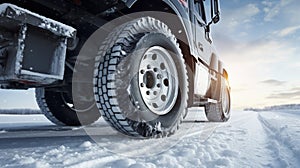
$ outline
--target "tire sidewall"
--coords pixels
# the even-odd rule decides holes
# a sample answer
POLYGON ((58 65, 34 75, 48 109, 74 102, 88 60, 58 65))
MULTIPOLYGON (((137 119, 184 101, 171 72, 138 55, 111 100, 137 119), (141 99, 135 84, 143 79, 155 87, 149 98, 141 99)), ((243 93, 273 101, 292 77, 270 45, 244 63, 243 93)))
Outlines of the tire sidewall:
POLYGON ((224 96, 228 96, 227 104, 228 110, 227 108, 224 112, 223 107, 223 102, 221 102, 222 116, 224 121, 230 120, 229 119, 231 116, 231 100, 229 88, 227 86, 225 82, 223 82, 223 85, 225 85, 223 90, 222 88, 222 97, 224 96))
MULTIPOLYGON (((92 123, 96 121, 100 116, 99 112, 95 112, 97 108, 96 108, 95 104, 92 109, 84 112, 78 112, 74 109, 70 107, 66 104, 65 103, 62 96, 63 93, 61 92, 52 91, 46 88, 37 88, 36 91, 37 99, 42 99, 38 103, 42 111, 49 120, 53 120, 53 116, 55 120, 59 120, 59 125, 76 126, 87 125, 92 123), (45 104, 41 104, 42 101, 45 104), (42 100, 43 97, 44 100, 42 100)), ((58 123, 55 121, 56 125, 58 123)))

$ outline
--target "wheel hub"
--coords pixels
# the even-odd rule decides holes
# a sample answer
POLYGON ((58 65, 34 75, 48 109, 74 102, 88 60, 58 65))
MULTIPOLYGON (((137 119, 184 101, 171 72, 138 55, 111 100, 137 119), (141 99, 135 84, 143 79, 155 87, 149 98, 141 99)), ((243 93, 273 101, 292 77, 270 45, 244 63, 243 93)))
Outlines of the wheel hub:
POLYGON ((160 115, 164 115, 168 113, 173 107, 177 99, 178 93, 178 78, 176 66, 171 56, 167 50, 159 46, 155 46, 148 49, 145 53, 143 57, 140 62, 138 79, 139 83, 139 89, 143 100, 147 107, 154 113, 160 115))
POLYGON ((142 84, 146 84, 146 88, 151 89, 153 89, 155 87, 156 79, 155 74, 151 71, 147 71, 144 76, 143 78, 144 80, 142 84))

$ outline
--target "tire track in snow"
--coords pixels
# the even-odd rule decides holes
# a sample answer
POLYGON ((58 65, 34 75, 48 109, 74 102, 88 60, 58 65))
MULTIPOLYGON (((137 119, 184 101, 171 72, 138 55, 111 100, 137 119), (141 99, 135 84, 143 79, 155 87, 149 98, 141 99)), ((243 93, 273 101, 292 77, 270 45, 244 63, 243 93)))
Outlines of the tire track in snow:
MULTIPOLYGON (((202 121, 204 122, 183 122, 180 129, 176 133, 176 134, 166 138, 160 139, 149 139, 141 140, 131 139, 131 138, 119 141, 114 141, 115 145, 114 147, 106 146, 102 146, 106 151, 114 153, 120 156, 131 157, 145 157, 152 156, 163 153, 171 149, 177 145, 177 144, 185 141, 185 139, 190 138, 196 137, 198 143, 203 143, 209 139, 214 133, 216 129, 226 127, 232 124, 238 125, 239 122, 244 122, 250 116, 246 115, 239 118, 235 118, 228 123, 208 122, 202 121)), ((244 131, 237 131, 236 133, 244 133, 244 131)), ((99 143, 103 144, 102 142, 99 143)))
MULTIPOLYGON (((276 123, 271 123, 269 120, 271 119, 265 119, 267 118, 263 117, 264 112, 260 112, 258 116, 258 120, 260 121, 262 125, 265 130, 267 137, 268 135, 268 140, 269 144, 267 146, 268 149, 272 151, 275 158, 276 159, 278 159, 277 164, 277 166, 282 167, 296 167, 300 165, 300 160, 295 158, 299 158, 299 151, 294 150, 294 146, 295 145, 291 144, 291 140, 289 136, 287 135, 283 135, 283 133, 287 128, 286 124, 285 126, 276 125, 276 123), (276 126, 273 125, 275 124, 276 126)), ((269 113, 271 112, 266 112, 269 113)))

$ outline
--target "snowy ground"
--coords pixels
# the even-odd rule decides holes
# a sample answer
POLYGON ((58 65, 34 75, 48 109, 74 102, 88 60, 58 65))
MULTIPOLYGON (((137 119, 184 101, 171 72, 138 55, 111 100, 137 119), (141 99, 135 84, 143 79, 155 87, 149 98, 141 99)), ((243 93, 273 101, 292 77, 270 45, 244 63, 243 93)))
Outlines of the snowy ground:
POLYGON ((300 164, 300 111, 270 112, 255 112, 233 111, 231 120, 226 123, 210 123, 206 122, 202 111, 192 109, 188 117, 182 125, 181 129, 172 137, 161 139, 140 140, 127 137, 120 134, 111 129, 105 122, 101 120, 92 126, 79 128, 69 127, 58 127, 53 125, 49 122, 41 115, 0 115, 0 167, 84 167, 129 167, 133 168, 152 167, 260 167, 298 167, 300 164), (195 118, 199 121, 195 123, 193 118, 195 118))

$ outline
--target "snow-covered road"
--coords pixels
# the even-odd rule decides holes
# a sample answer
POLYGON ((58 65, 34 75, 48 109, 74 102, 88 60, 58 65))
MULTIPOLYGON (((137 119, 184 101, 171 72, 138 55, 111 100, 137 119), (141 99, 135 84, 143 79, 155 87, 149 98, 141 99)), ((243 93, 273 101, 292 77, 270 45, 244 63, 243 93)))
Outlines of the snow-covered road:
POLYGON ((15 115, 0 115, 0 167, 108 167, 129 167, 133 168, 150 167, 265 167, 298 167, 300 164, 300 111, 272 112, 255 112, 233 111, 231 120, 226 123, 207 123, 202 110, 191 109, 189 115, 182 125, 180 130, 174 135, 168 138, 143 140, 130 138, 122 135, 113 130, 102 120, 91 126, 79 128, 69 127, 58 127, 53 125, 49 122, 41 115, 15 115), (193 122, 195 117, 198 122, 193 122))

